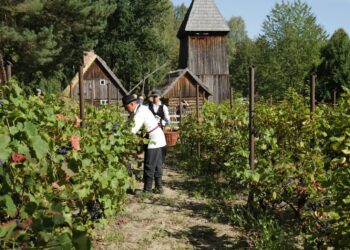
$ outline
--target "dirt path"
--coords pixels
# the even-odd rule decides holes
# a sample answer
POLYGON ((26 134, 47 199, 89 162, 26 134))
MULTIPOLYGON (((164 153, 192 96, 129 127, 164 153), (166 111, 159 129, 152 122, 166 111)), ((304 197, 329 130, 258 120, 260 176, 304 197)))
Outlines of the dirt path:
MULTIPOLYGON (((174 166, 169 166, 168 162, 164 172, 164 194, 160 195, 138 196, 132 195, 128 195, 127 199, 126 210, 113 222, 107 227, 96 230, 97 234, 94 244, 95 249, 157 249, 161 250, 170 249, 249 249, 249 244, 247 243, 245 233, 241 230, 230 225, 215 221, 207 212, 209 208, 208 200, 201 198, 191 196, 191 180, 189 180, 174 166)), ((138 189, 142 187, 142 183, 139 183, 138 189)))

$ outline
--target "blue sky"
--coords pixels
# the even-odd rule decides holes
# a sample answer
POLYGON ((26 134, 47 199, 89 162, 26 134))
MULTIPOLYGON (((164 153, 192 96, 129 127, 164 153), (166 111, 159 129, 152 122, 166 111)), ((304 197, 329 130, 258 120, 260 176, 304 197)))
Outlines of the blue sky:
MULTIPOLYGON (((234 16, 241 16, 245 22, 249 37, 253 38, 257 37, 260 32, 261 34, 261 27, 263 22, 277 2, 283 2, 280 0, 215 0, 216 4, 223 15, 227 20, 234 16)), ((330 35, 338 28, 344 28, 350 36, 350 0, 304 0, 312 9, 313 14, 317 17, 317 23, 321 25, 330 35)), ((171 0, 176 5, 183 3, 188 7, 192 0, 171 0)))

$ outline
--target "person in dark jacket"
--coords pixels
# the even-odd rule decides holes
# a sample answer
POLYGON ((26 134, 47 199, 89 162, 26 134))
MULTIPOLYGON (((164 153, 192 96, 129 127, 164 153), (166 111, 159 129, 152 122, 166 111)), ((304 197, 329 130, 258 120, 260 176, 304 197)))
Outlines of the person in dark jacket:
POLYGON ((161 102, 160 97, 161 99, 161 95, 160 91, 156 90, 153 90, 150 96, 153 97, 153 102, 151 103, 149 103, 149 108, 150 110, 158 121, 159 125, 163 130, 164 126, 169 125, 170 123, 170 118, 169 111, 167 106, 161 102))

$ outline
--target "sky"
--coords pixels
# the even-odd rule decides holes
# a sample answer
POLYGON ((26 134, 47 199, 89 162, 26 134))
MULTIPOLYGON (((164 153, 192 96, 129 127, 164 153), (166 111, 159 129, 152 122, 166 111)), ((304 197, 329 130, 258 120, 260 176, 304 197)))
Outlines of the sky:
MULTIPOLYGON (((249 38, 256 38, 261 32, 262 23, 269 14, 277 2, 281 4, 282 0, 215 0, 215 2, 225 19, 228 20, 234 16, 241 16, 245 22, 249 38)), ((304 0, 311 8, 311 10, 316 17, 317 23, 321 25, 326 30, 329 35, 332 35, 335 30, 342 27, 350 36, 350 0, 304 0)), ((171 0, 175 5, 179 5, 183 3, 188 7, 192 0, 171 0)))

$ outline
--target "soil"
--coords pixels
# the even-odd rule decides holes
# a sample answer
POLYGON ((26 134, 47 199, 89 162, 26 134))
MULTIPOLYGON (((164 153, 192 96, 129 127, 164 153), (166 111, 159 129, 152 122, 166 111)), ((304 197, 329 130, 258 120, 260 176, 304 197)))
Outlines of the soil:
MULTIPOLYGON (((164 193, 160 195, 156 194, 147 195, 143 194, 139 195, 128 194, 127 197, 125 210, 106 227, 102 229, 96 229, 93 245, 95 249, 142 249, 148 250, 183 249, 251 249, 251 244, 246 233, 241 229, 220 221, 213 215, 210 201, 198 195, 193 195, 192 188, 195 180, 188 178, 181 170, 180 163, 167 161, 164 170, 163 182, 164 184, 164 193)), ((138 183, 137 188, 142 190, 142 183, 138 183)))

